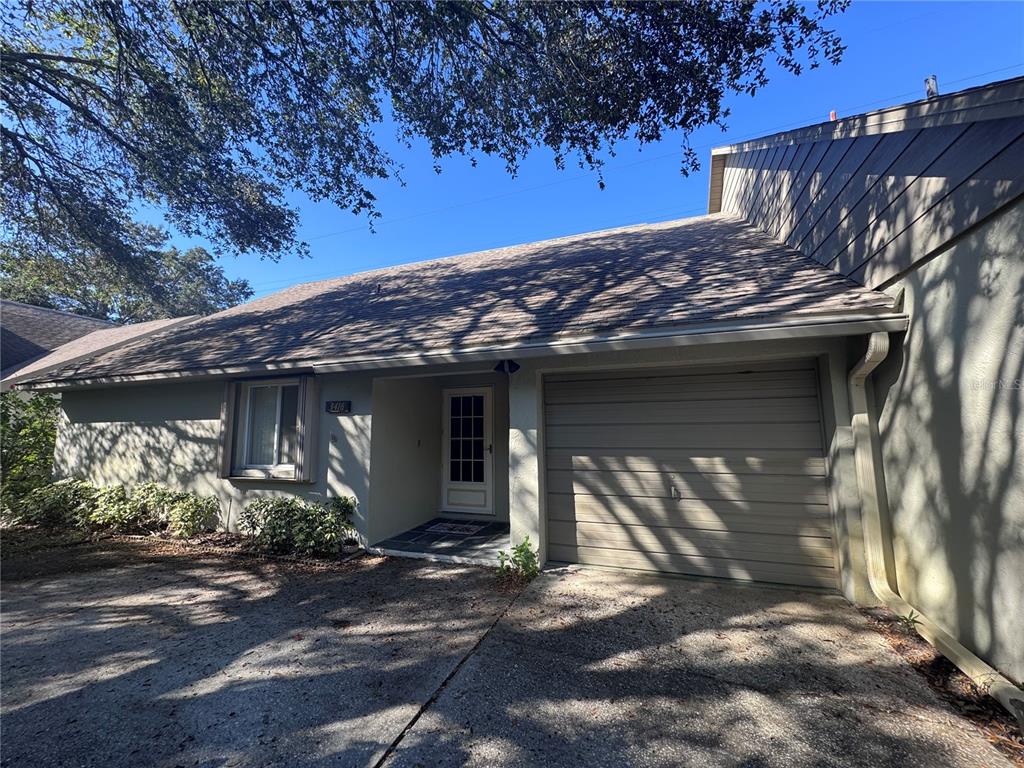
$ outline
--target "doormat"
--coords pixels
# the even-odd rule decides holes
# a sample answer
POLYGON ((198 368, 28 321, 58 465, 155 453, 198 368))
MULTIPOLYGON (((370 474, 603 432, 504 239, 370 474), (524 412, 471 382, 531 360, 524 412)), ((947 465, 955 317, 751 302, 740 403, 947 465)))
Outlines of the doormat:
POLYGON ((472 535, 482 530, 486 526, 471 523, 447 522, 435 523, 425 532, 432 533, 443 533, 467 535, 472 535))

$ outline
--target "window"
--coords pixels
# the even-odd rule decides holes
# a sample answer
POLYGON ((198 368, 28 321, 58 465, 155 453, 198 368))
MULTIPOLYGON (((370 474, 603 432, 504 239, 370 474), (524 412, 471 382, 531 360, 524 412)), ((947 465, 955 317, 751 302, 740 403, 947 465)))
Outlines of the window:
POLYGON ((302 469, 309 466, 309 456, 303 456, 303 448, 308 449, 310 444, 305 414, 308 404, 316 401, 311 394, 312 377, 296 379, 243 382, 230 385, 228 392, 228 412, 231 424, 225 424, 225 476, 290 480, 308 479, 302 469))
POLYGON ((449 477, 450 482, 484 482, 484 397, 480 395, 455 395, 450 398, 449 449, 450 460, 449 477))

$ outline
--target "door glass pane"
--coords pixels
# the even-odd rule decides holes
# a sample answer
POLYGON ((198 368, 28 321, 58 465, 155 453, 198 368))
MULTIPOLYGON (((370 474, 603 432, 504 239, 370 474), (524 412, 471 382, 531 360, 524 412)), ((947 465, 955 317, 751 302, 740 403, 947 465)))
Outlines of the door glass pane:
POLYGON ((290 385, 281 388, 281 416, 279 464, 294 464, 297 445, 298 390, 298 385, 290 385))
POLYGON ((249 424, 248 463, 256 465, 271 465, 274 460, 274 445, 277 414, 277 401, 278 387, 251 387, 249 397, 249 424))
POLYGON ((484 440, 484 395, 459 395, 450 397, 449 440, 449 482, 484 483, 484 462, 485 449, 484 440))

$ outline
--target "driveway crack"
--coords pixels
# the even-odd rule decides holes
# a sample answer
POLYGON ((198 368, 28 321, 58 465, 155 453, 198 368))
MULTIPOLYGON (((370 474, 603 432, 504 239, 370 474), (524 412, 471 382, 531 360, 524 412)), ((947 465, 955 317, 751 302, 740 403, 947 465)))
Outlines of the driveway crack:
POLYGON ((444 691, 452 679, 456 676, 466 663, 477 651, 496 626, 509 612, 519 598, 530 588, 528 584, 515 595, 462 657, 402 729, 377 761, 373 764, 373 768, 381 768, 390 757, 397 749, 407 734, 433 705, 444 691))

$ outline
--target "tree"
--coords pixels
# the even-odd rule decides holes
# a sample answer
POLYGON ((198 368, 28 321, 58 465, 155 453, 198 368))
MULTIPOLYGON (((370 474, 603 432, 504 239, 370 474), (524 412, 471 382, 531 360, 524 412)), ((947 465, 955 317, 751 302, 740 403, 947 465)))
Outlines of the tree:
POLYGON ((35 394, 25 399, 20 393, 6 392, 0 395, 0 464, 2 471, 0 482, 0 513, 5 513, 30 491, 51 481, 59 400, 52 395, 35 394))
MULTIPOLYGON (((128 268, 140 255, 132 233, 132 212, 140 201, 159 205, 182 234, 207 236, 220 249, 272 257, 304 249, 296 240, 296 212, 283 197, 292 188, 356 213, 378 215, 370 184, 401 172, 379 138, 386 117, 404 142, 425 137, 436 161, 457 154, 498 156, 513 174, 529 149, 547 146, 560 168, 571 158, 584 167, 600 169, 602 153, 629 136, 652 143, 669 130, 689 131, 727 118, 723 100, 729 92, 753 92, 767 82, 767 64, 773 60, 792 72, 840 58, 843 46, 823 22, 846 6, 848 0, 819 0, 815 7, 789 0, 690 0, 686 2, 392 2, 372 3, 191 0, 17 0, 2 21, 3 193, 0 197, 6 240, 23 253, 65 255, 83 243, 128 268)), ((697 165, 695 154, 684 144, 680 163, 684 173, 697 165)))
POLYGON ((32 255, 0 247, 0 287, 5 298, 121 323, 128 323, 193 314, 209 314, 248 300, 253 292, 247 280, 229 280, 208 251, 199 247, 183 251, 166 245, 166 235, 154 227, 136 226, 132 228, 135 253, 131 270, 94 248, 84 244, 58 256, 47 253, 32 255))

